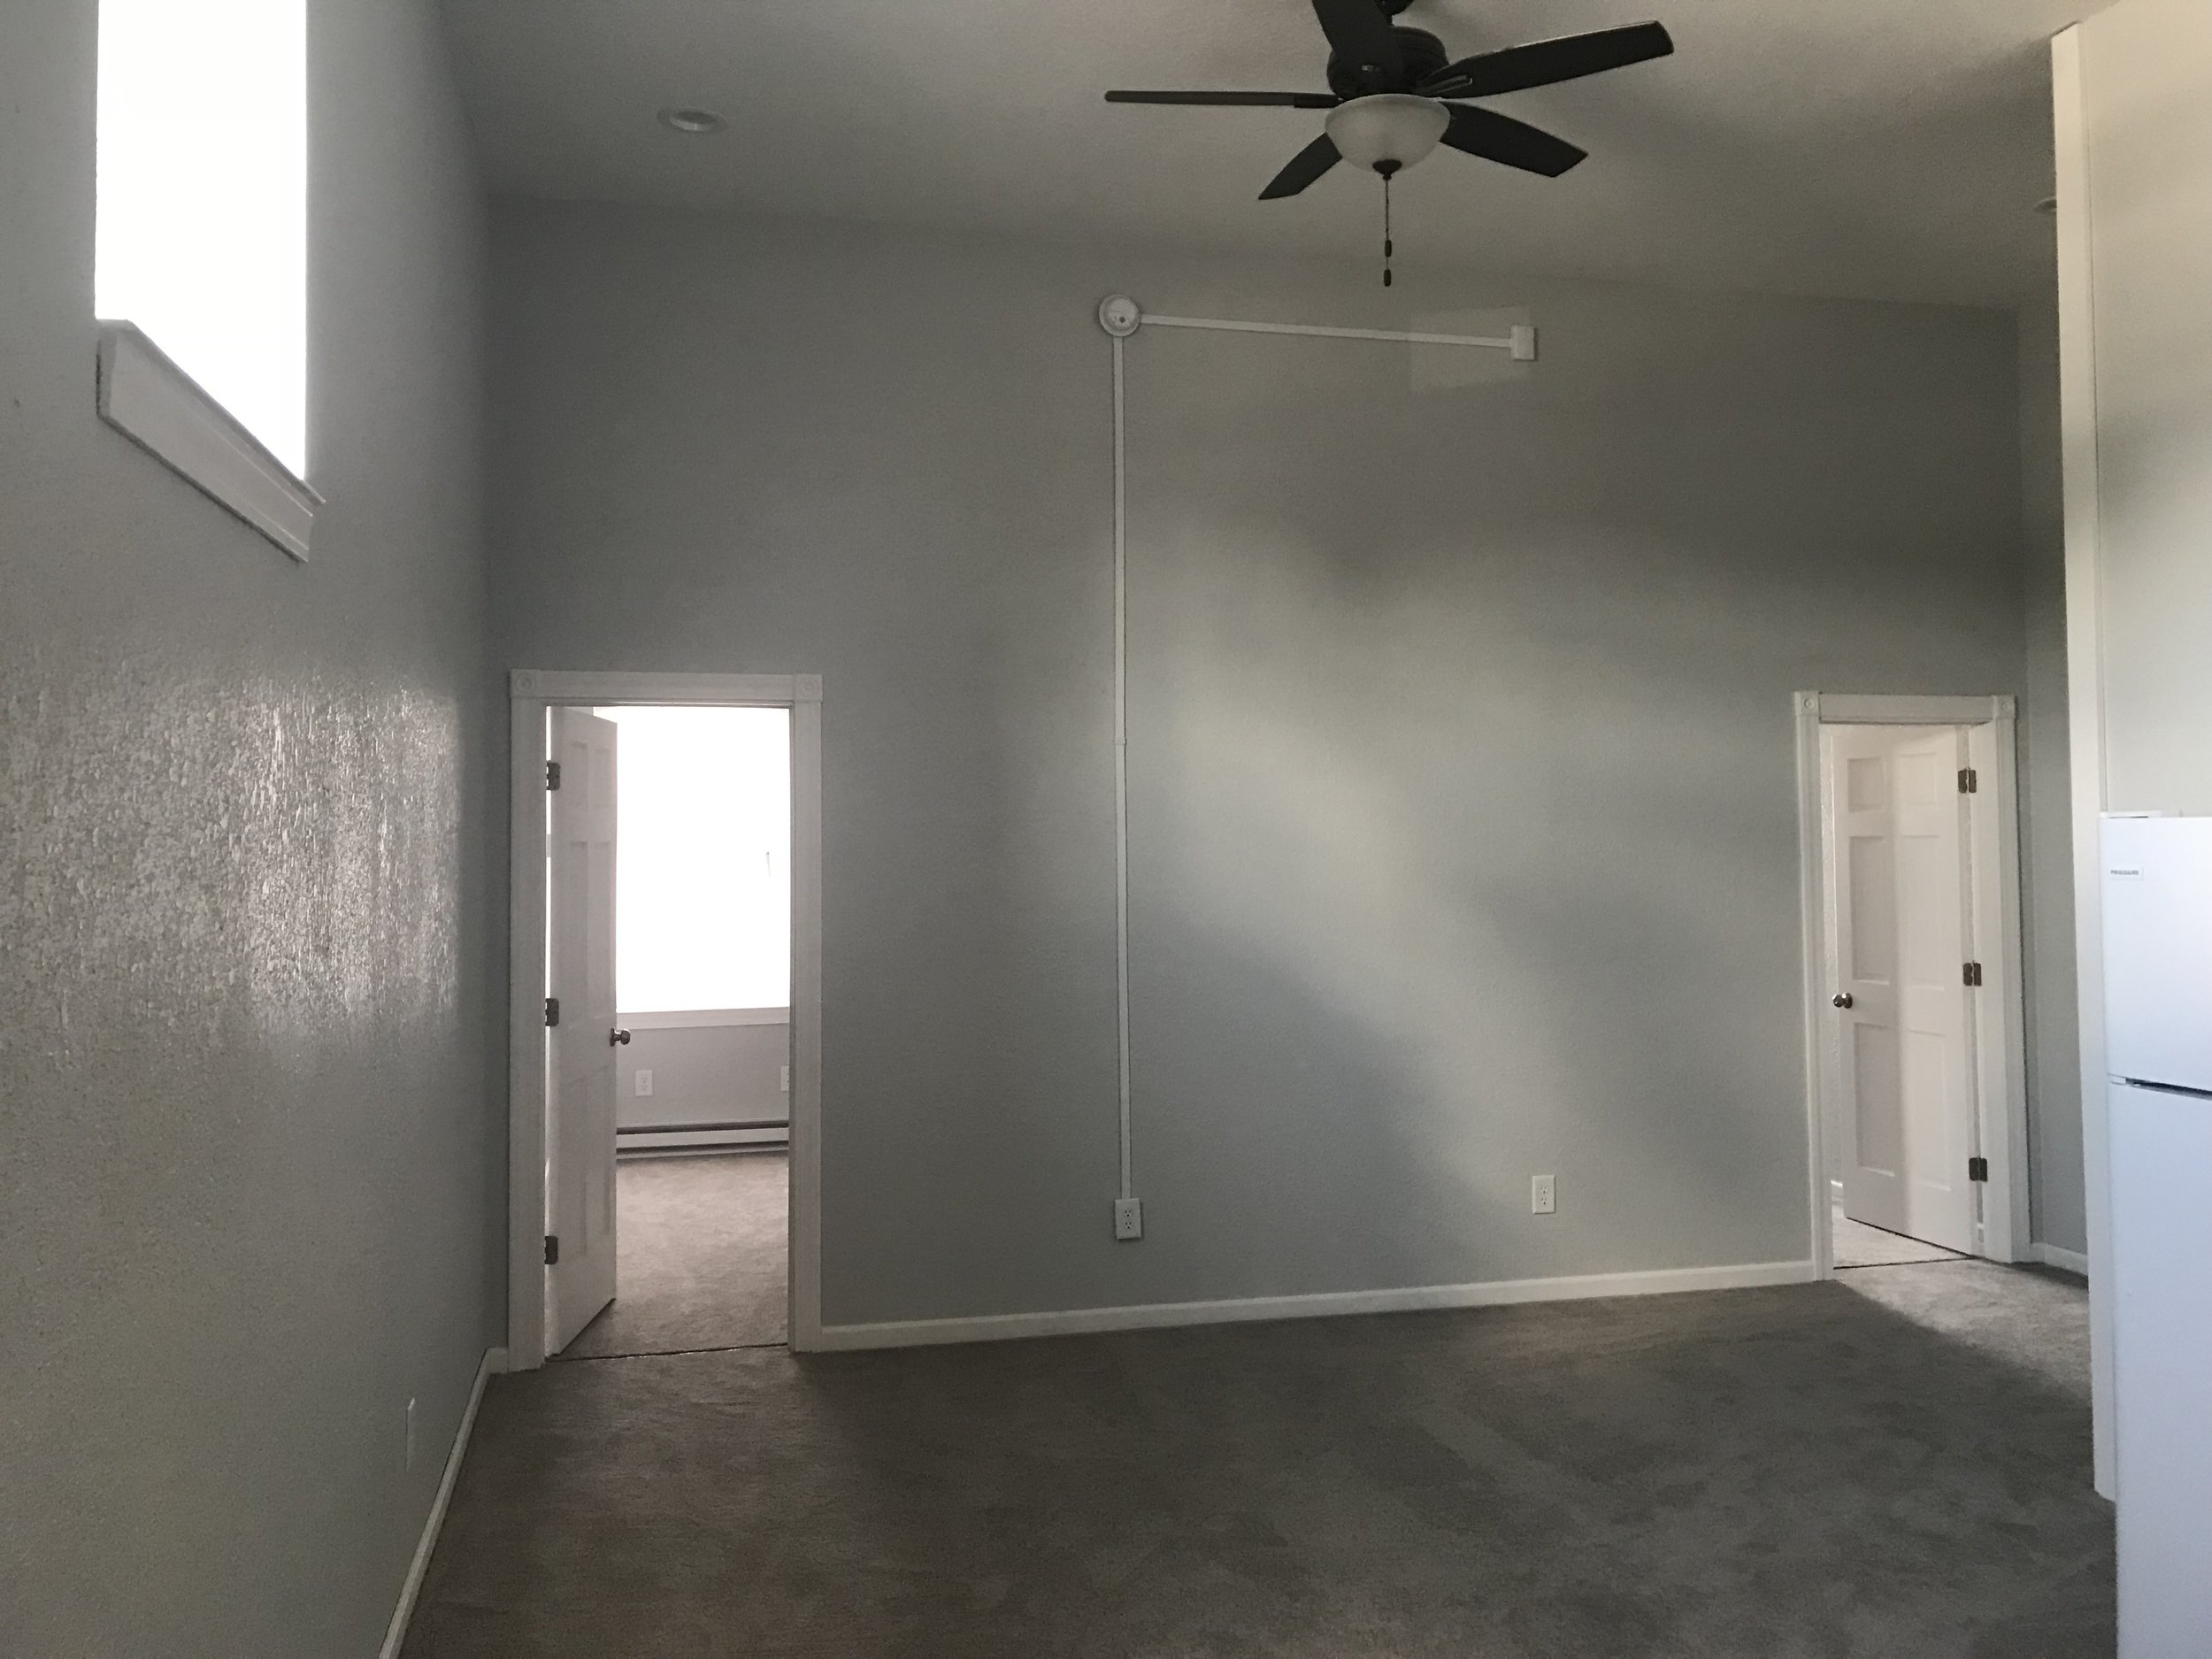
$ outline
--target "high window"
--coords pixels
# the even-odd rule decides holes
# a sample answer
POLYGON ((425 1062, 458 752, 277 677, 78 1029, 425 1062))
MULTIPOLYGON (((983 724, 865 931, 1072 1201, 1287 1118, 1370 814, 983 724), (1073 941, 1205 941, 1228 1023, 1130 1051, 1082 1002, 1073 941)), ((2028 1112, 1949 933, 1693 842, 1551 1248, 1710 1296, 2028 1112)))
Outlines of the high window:
MULTIPOLYGON (((297 479, 307 470, 307 71, 305 0, 100 0, 95 306, 100 319, 130 324, 297 479)), ((189 476, 195 470, 138 417, 117 421, 189 476)))
POLYGON ((784 709, 625 707, 594 711, 618 725, 616 879, 616 972, 618 1007, 625 1012, 787 1009, 790 993, 790 716, 784 709))

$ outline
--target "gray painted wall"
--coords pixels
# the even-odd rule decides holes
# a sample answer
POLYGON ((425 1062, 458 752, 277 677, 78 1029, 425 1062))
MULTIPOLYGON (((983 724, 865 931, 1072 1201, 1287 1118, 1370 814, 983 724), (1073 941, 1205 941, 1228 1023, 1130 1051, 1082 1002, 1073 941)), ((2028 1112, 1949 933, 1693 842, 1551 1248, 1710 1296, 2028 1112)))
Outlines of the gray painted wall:
POLYGON ((2018 692, 2024 687, 2020 439, 2013 319, 1996 313, 1469 277, 1406 258, 1387 296, 1371 267, 1171 257, 644 210, 510 203, 495 209, 494 530, 502 661, 547 667, 823 672, 826 677, 824 1312, 832 1323, 1799 1259, 1808 1254, 1791 691, 2018 692), (1116 288, 1165 311, 1383 325, 1525 307, 1545 331, 1534 370, 1319 342, 1148 333, 1130 347, 1136 1169, 1148 1237, 1116 1246, 1109 355, 1091 311, 1116 288), (1528 1179, 1558 1175, 1560 1214, 1531 1219, 1528 1179))
POLYGON ((2019 319, 2024 531, 2025 668, 2021 726, 2023 881, 2035 901, 2023 913, 2029 961, 2027 1024, 2034 1239, 2078 1253, 2087 1252, 2074 920, 2064 543, 2057 314, 2055 296, 2046 303, 2023 308, 2019 319))
POLYGON ((787 1122, 788 1098, 782 1074, 789 1060, 790 1027, 786 1024, 633 1029, 633 1043, 621 1050, 618 1064, 618 1128, 736 1122, 774 1124, 787 1122), (651 1070, 654 1094, 638 1097, 634 1081, 639 1070, 651 1070))
POLYGON ((493 815, 478 474, 480 208, 442 38, 427 0, 316 0, 312 7, 314 482, 328 497, 311 565, 297 566, 95 419, 91 322, 96 0, 12 0, 0 15, 0 1650, 13 1655, 371 1655, 379 1647, 480 1356, 502 1318, 503 1175, 496 1042, 484 849, 504 820, 493 815), (419 1398, 418 1462, 404 1467, 404 1404, 419 1398))

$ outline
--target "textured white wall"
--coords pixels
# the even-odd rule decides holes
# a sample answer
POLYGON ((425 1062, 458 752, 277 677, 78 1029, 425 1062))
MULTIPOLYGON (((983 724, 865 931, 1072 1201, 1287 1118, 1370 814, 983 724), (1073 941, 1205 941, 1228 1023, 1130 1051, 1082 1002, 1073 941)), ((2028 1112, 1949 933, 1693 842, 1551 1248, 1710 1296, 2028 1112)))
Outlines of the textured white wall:
POLYGON ((562 668, 818 672, 825 674, 825 1316, 833 1323, 1769 1261, 1807 1254, 1791 691, 2018 693, 2024 678, 2016 337, 2008 314, 1471 277, 1406 259, 1388 296, 1371 265, 1202 259, 652 211, 507 203, 495 211, 494 529, 504 661, 562 668), (1135 1156, 1148 1238, 1116 1246, 1107 1226, 1116 1178, 1108 348, 1092 309, 1118 288, 1164 312, 1383 325, 1528 306, 1543 329, 1543 360, 1527 372, 1325 342, 1148 333, 1130 346, 1135 1156), (1558 1174, 1559 1215, 1531 1222, 1531 1173, 1558 1174))
POLYGON ((2212 676, 2206 673, 2206 641, 2212 633, 2212 165, 2193 165, 2212 146, 2212 11, 2191 0, 2130 0, 2082 26, 2093 269, 2096 449, 2101 517, 2096 550, 2104 640, 2101 680, 2110 810, 2212 814, 2212 676))
POLYGON ((13 0, 0 17, 0 1647, 8 1654, 340 1655, 376 1651, 480 1355, 499 1328, 503 1184, 484 850, 492 830, 478 480, 480 208, 435 15, 423 0, 316 0, 311 8, 314 482, 328 498, 311 565, 296 565, 94 418, 92 296, 95 0, 13 0), (419 1399, 418 1463, 404 1468, 404 1404, 419 1399))

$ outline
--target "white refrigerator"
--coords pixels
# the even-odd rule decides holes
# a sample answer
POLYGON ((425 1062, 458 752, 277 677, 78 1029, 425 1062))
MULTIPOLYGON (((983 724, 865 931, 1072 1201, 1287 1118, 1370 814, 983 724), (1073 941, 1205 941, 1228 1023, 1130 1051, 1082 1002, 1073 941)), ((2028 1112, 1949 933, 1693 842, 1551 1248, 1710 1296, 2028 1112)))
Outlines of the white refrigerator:
POLYGON ((2212 1654, 2212 818, 2114 817, 2104 819, 2102 856, 2112 1231, 2111 1250, 2121 1659, 2200 1659, 2212 1654))

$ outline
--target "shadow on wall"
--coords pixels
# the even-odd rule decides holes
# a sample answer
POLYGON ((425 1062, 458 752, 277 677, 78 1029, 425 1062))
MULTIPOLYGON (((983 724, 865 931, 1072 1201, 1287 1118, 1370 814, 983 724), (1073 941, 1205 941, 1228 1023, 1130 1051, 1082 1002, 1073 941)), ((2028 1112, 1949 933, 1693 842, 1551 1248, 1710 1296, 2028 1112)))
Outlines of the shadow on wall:
POLYGON ((1793 938, 1763 923, 1793 894, 1795 840, 1786 766, 1766 818, 1715 817, 1714 796, 1737 796, 1759 747, 1786 747, 1789 702, 1673 723, 1649 704, 1547 702, 1530 690, 1557 673, 1523 673, 1532 644, 1479 637, 1480 603, 1438 603, 1442 588, 1346 614, 1318 566, 1282 555, 1236 562, 1233 580, 1163 576, 1149 606, 1152 680, 1133 730, 1134 1062, 1143 1191, 1210 1190, 1209 1242, 1288 1289, 1511 1279, 1806 1257, 1793 938), (1529 1217, 1529 1179, 1559 1177, 1562 1214, 1529 1217))
POLYGON ((1371 266, 1184 257, 641 210, 510 204, 501 209, 501 514, 511 661, 822 672, 826 680, 824 1312, 833 1325, 1806 1258, 1793 691, 1978 692, 2017 689, 2019 469, 2011 319, 1993 313, 1500 279, 1418 269, 1386 297, 1371 266), (1127 345, 1135 1180, 1148 1236, 1117 1246, 1106 1225, 1116 1172, 1110 357, 1092 308, 1116 289, 1175 313, 1399 326, 1414 316, 1525 305, 1544 329, 1542 361, 1515 378, 1435 386, 1404 352, 1371 342, 1143 331, 1127 345), (1529 1177, 1558 1176, 1559 1214, 1531 1218, 1529 1177))
POLYGON ((1809 1256, 1796 931, 1797 850, 1791 693, 1867 633, 1901 659, 1942 660, 1947 618, 1895 611, 1916 572, 1910 554, 1832 557, 1852 528, 1777 541, 1761 524, 1794 482, 1816 496, 1831 480, 1775 479, 1716 510, 1733 534, 1670 541, 1650 526, 1671 504, 1545 480, 1604 476, 1603 457, 1540 453, 1487 403, 1541 398, 1520 385, 1407 398, 1392 349, 1179 337, 1148 342, 1131 389, 1132 931, 1141 1191, 1207 1194, 1206 1250, 1220 1252, 1219 1294, 1256 1272, 1294 1286, 1444 1283, 1706 1264, 1802 1261, 1809 1256), (1269 401, 1297 398, 1329 411, 1281 444, 1225 465, 1205 434, 1250 426, 1269 401), (1559 1177, 1560 1214, 1531 1222, 1529 1178, 1559 1177))

